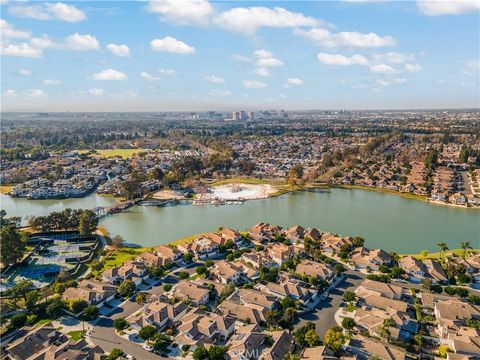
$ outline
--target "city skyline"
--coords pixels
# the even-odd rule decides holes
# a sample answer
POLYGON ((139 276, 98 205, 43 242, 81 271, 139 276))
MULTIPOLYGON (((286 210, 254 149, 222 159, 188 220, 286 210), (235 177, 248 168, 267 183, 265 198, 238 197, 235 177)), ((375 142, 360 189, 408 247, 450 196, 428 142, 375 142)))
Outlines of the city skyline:
POLYGON ((474 108, 479 106, 479 32, 479 4, 472 1, 416 1, 261 2, 209 2, 205 0, 172 1, 163 0, 146 2, 24 2, 2 1, 1 31, 2 37, 2 111, 233 111, 272 108, 291 110, 310 109, 385 109, 474 108))

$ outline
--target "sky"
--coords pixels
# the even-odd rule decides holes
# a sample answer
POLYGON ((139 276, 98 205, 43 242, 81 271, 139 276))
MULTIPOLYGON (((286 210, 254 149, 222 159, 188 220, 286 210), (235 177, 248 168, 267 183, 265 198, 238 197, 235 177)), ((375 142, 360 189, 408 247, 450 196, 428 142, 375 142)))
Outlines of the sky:
POLYGON ((480 1, 421 0, 415 1, 364 0, 326 1, 219 1, 197 0, 119 1, 74 1, 54 2, 1 0, 1 111, 176 111, 285 109, 290 110, 329 109, 404 109, 480 107, 480 1))

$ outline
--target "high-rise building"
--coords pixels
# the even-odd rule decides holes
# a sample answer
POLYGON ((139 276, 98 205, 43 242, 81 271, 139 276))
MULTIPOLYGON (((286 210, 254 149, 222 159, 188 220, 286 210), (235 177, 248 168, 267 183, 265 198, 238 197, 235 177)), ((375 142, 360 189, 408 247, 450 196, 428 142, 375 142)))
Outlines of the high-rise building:
POLYGON ((249 111, 247 115, 249 120, 254 120, 255 118, 254 112, 253 111, 249 111))
POLYGON ((238 112, 232 112, 232 120, 239 120, 240 118, 240 113, 238 112))
POLYGON ((246 120, 247 118, 246 112, 243 110, 241 111, 240 112, 240 120, 246 120))

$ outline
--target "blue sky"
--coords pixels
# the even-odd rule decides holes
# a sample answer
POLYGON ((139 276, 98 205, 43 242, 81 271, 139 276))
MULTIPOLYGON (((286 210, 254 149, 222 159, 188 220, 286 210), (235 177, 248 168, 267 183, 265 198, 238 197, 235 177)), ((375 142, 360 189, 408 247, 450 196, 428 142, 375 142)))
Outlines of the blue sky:
POLYGON ((479 1, 375 1, 361 0, 339 1, 247 1, 165 0, 145 2, 112 1, 20 2, 1 0, 1 62, 2 111, 116 111, 217 110, 277 108, 292 109, 386 109, 479 107, 479 1))

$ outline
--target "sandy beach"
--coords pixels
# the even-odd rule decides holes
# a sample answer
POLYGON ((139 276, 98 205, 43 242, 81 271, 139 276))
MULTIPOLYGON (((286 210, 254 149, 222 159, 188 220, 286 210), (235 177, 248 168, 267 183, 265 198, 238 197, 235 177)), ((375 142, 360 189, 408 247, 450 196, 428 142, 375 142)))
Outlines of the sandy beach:
POLYGON ((216 186, 211 188, 209 193, 198 195, 198 199, 204 201, 213 200, 215 199, 227 201, 247 200, 262 199, 267 198, 278 190, 273 186, 268 184, 240 184, 236 183, 216 186))

